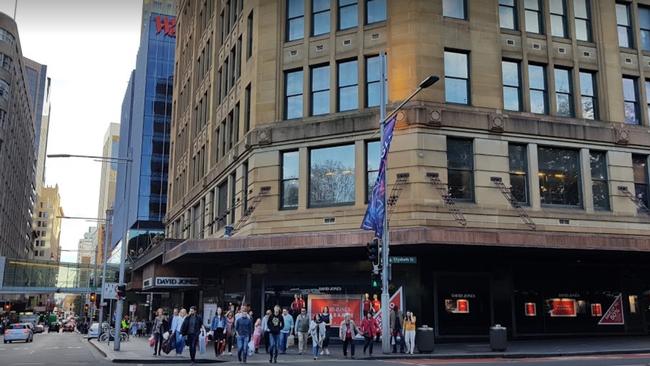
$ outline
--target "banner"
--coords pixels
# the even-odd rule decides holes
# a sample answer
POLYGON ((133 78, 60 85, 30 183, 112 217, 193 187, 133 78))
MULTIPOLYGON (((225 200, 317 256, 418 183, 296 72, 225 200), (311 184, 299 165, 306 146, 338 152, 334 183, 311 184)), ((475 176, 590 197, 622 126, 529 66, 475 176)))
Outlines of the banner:
POLYGON ((565 298, 558 298, 554 299, 548 300, 550 307, 550 317, 577 317, 577 312, 576 303, 575 299, 565 298))
POLYGON ((385 188, 387 155, 389 151, 391 142, 393 137, 393 132, 396 121, 396 116, 395 116, 385 123, 384 128, 383 144, 380 159, 380 164, 377 178, 373 187, 371 197, 362 223, 361 228, 365 230, 373 230, 376 238, 382 238, 385 213, 385 207, 386 195, 385 188))
MULTIPOLYGON (((395 306, 399 306, 399 309, 403 312, 405 312, 404 306, 403 293, 403 287, 400 287, 389 299, 390 308, 393 308, 395 306)), ((379 329, 381 329, 381 323, 382 319, 381 315, 381 311, 377 311, 374 315, 374 317, 377 321, 379 326, 379 329)))
POLYGON ((331 319, 331 327, 338 327, 344 320, 345 314, 350 314, 351 318, 355 323, 360 324, 363 315, 362 312, 362 294, 357 295, 308 295, 308 313, 311 320, 313 315, 321 313, 324 307, 328 307, 331 319))
POLYGON ((616 298, 603 317, 599 321, 598 325, 624 325, 624 316, 623 307, 622 294, 619 294, 616 298))

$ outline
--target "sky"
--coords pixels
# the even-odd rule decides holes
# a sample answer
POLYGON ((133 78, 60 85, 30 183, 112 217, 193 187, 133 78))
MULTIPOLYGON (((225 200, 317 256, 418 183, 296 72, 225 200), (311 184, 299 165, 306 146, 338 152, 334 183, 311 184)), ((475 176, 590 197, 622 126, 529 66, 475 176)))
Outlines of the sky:
MULTIPOLYGON (((51 115, 47 154, 63 153, 93 155, 101 155, 104 135, 110 122, 119 122, 122 101, 131 71, 135 66, 141 24, 142 0, 18 0, 16 18, 23 55, 48 67, 47 74, 52 79, 51 90, 51 115)), ((84 159, 47 159, 46 164, 46 185, 59 185, 63 211, 66 216, 97 217, 101 167, 101 163, 84 159)), ((61 233, 62 261, 76 261, 77 253, 64 251, 77 249, 78 241, 93 223, 83 220, 63 220, 61 233)), ((15 0, 0 0, 0 11, 13 17, 15 0)))

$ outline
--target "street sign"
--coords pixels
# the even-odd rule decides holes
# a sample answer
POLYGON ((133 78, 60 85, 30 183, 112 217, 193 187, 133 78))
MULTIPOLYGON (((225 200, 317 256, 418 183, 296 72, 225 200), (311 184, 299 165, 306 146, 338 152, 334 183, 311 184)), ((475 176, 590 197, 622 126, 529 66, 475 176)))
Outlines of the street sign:
POLYGON ((110 282, 105 282, 102 291, 102 299, 117 299, 117 289, 118 283, 110 282))
POLYGON ((413 256, 392 256, 390 257, 389 258, 389 263, 392 264, 417 264, 417 257, 413 256))

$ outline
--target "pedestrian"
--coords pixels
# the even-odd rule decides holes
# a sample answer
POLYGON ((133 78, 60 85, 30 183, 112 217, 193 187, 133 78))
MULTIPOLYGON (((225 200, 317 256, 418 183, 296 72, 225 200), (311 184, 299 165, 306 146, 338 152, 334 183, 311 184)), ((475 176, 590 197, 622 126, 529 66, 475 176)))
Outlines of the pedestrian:
POLYGON ((129 336, 131 325, 128 315, 125 315, 122 320, 121 323, 121 331, 126 333, 127 339, 128 341, 129 337, 129 336))
POLYGON ((406 348, 406 352, 412 354, 414 353, 415 346, 416 324, 416 318, 411 311, 407 311, 406 316, 404 320, 404 333, 406 348))
POLYGON ((248 306, 244 304, 242 304, 242 305, 239 309, 239 311, 235 313, 235 321, 239 319, 242 315, 244 315, 248 314, 248 306))
POLYGON ((321 322, 325 324, 325 336, 322 345, 322 349, 320 353, 322 355, 326 354, 327 355, 331 355, 328 348, 329 344, 329 333, 332 319, 328 306, 324 306, 322 310, 320 317, 321 322))
POLYGON ((268 321, 269 317, 272 313, 272 312, 269 308, 262 319, 262 324, 263 340, 265 347, 265 351, 268 355, 269 351, 269 336, 268 321))
POLYGON ((267 325, 269 332, 269 339, 270 343, 269 352, 270 356, 269 363, 277 363, 278 352, 278 348, 280 345, 280 333, 284 326, 284 318, 280 312, 280 307, 276 305, 273 312, 268 319, 267 325))
POLYGON ((326 330, 325 329, 325 324, 321 320, 320 316, 314 315, 310 321, 309 334, 312 339, 312 344, 314 360, 318 360, 319 350, 322 346, 325 335, 326 330))
POLYGON ((190 353, 191 362, 195 362, 196 348, 198 342, 198 338, 200 333, 203 322, 201 317, 197 314, 195 305, 190 307, 189 315, 185 317, 181 329, 181 334, 187 337, 187 341, 190 353))
POLYGON ((212 320, 211 327, 211 331, 213 332, 214 342, 214 349, 216 357, 220 356, 221 352, 223 352, 223 344, 225 341, 226 324, 227 326, 226 317, 223 315, 223 311, 221 307, 217 307, 216 313, 212 320))
POLYGON ((399 305, 395 304, 391 304, 391 307, 389 319, 389 324, 391 335, 392 353, 397 353, 397 345, 399 344, 400 349, 400 353, 405 353, 405 346, 403 334, 403 325, 404 321, 403 314, 399 309, 399 305))
MULTIPOLYGON (((174 308, 172 312, 171 324, 170 327, 170 337, 172 336, 174 337, 174 341, 173 345, 174 349, 178 349, 177 342, 183 337, 180 333, 180 328, 182 324, 183 319, 179 316, 179 312, 178 308, 174 308)), ((176 351, 176 355, 180 355, 178 351, 176 351)))
POLYGON ((298 293, 294 294, 294 299, 290 306, 292 316, 297 317, 299 314, 303 306, 301 306, 301 299, 298 293))
POLYGON ((250 340, 253 333, 253 325, 252 321, 247 312, 242 311, 242 315, 235 321, 235 330, 237 337, 238 360, 240 362, 247 363, 248 345, 250 340))
POLYGON ((372 302, 368 293, 365 293, 364 296, 363 303, 362 301, 363 317, 365 318, 367 314, 367 313, 372 312, 372 302))
POLYGON ((159 355, 161 350, 163 338, 163 334, 168 330, 168 322, 166 317, 164 316, 162 307, 156 311, 156 317, 154 320, 152 334, 155 340, 154 347, 154 356, 159 355))
POLYGON ((298 350, 300 355, 302 355, 304 351, 308 341, 310 324, 310 320, 307 314, 306 308, 303 307, 300 311, 300 314, 296 318, 294 330, 294 334, 297 334, 298 338, 298 350))
POLYGON ((343 354, 346 359, 348 346, 350 346, 350 350, 351 358, 354 359, 355 352, 355 348, 354 339, 356 335, 360 333, 355 323, 351 318, 350 314, 345 314, 344 319, 341 323, 339 329, 339 337, 343 342, 343 354))
POLYGON ((369 348, 369 356, 372 356, 373 346, 373 339, 377 334, 379 328, 378 323, 371 313, 368 313, 362 321, 361 324, 361 331, 364 337, 364 346, 363 351, 364 355, 369 348))
POLYGON ((183 308, 178 312, 178 315, 176 317, 176 322, 172 321, 171 332, 175 334, 175 342, 174 346, 177 357, 182 354, 185 344, 185 338, 182 332, 182 328, 184 321, 187 316, 187 310, 183 308))
POLYGON ((280 348, 280 353, 285 355, 287 348, 288 339, 292 334, 294 324, 293 317, 289 314, 288 309, 284 308, 282 314, 284 322, 283 327, 281 331, 280 348))
POLYGON ((253 335, 254 353, 258 353, 259 347, 261 342, 262 334, 262 322, 260 318, 259 318, 255 321, 253 335))
POLYGON ((226 333, 225 331, 226 342, 228 353, 228 355, 232 355, 232 349, 234 342, 235 338, 234 329, 234 322, 235 324, 234 314, 232 311, 228 311, 226 315, 226 333))

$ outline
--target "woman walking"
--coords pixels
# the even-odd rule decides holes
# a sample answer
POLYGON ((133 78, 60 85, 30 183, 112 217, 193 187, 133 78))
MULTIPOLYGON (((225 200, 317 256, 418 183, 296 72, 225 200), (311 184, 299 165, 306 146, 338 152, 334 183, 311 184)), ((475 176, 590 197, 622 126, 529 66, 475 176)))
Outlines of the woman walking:
POLYGON ((404 319, 404 331, 406 347, 406 352, 412 354, 414 353, 415 346, 416 324, 416 318, 412 312, 407 311, 406 316, 404 319))
POLYGON ((175 333, 175 345, 174 345, 177 356, 182 354, 185 344, 185 338, 181 332, 182 325, 184 321, 187 316, 187 310, 183 308, 179 311, 176 322, 173 322, 175 327, 170 331, 175 333))
POLYGON ((227 318, 223 315, 223 311, 221 307, 218 307, 216 311, 216 315, 213 317, 211 325, 211 331, 213 332, 214 342, 214 346, 215 356, 218 357, 223 351, 223 346, 225 335, 225 329, 227 324, 226 319, 227 318))
POLYGON ((361 323, 361 331, 364 337, 364 343, 363 354, 365 355, 367 350, 369 350, 369 356, 372 356, 373 346, 373 340, 377 334, 379 326, 376 320, 371 313, 368 313, 361 323))
POLYGON ((309 333, 312 339, 313 347, 313 352, 314 360, 318 360, 319 350, 322 346, 325 336, 325 324, 321 321, 320 316, 314 315, 310 322, 309 333))
POLYGON ((330 352, 328 348, 329 344, 329 332, 331 325, 331 314, 329 313, 329 309, 326 305, 322 310, 322 312, 320 315, 320 321, 324 324, 325 328, 325 334, 322 345, 322 349, 319 355, 330 355, 330 352))
POLYGON ((232 350, 235 338, 235 334, 234 325, 235 321, 234 317, 234 313, 232 311, 228 311, 226 315, 226 330, 225 334, 226 338, 226 343, 229 355, 232 355, 232 350))
POLYGON ((258 353, 259 347, 261 342, 262 334, 262 322, 260 318, 258 318, 255 322, 253 335, 254 351, 256 353, 258 353))
POLYGON ((153 356, 160 355, 163 339, 162 334, 168 330, 168 322, 166 316, 164 316, 162 307, 156 311, 156 317, 154 320, 152 334, 155 340, 154 347, 154 351, 153 356))

